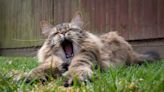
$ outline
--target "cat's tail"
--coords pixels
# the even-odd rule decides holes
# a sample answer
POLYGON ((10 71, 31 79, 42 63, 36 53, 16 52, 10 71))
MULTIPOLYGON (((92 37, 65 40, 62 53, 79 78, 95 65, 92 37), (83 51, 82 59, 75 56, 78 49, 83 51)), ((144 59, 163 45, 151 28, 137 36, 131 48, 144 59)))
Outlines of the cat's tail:
POLYGON ((158 52, 154 51, 148 51, 143 54, 137 54, 136 52, 135 57, 135 59, 133 63, 141 64, 145 62, 155 62, 160 60, 160 54, 158 52))

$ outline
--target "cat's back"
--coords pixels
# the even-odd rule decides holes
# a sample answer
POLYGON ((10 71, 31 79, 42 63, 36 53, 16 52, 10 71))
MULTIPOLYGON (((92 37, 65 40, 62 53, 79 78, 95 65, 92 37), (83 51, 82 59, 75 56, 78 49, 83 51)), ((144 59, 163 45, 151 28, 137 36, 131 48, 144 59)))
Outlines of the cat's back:
POLYGON ((88 36, 88 38, 86 40, 94 44, 100 49, 103 47, 103 44, 100 38, 100 37, 97 36, 89 32, 87 32, 88 36))
POLYGON ((100 35, 100 38, 103 44, 107 47, 112 50, 113 48, 113 50, 116 49, 116 50, 123 49, 132 49, 131 45, 122 37, 120 35, 119 36, 117 32, 109 32, 107 33, 106 33, 102 35, 100 35))

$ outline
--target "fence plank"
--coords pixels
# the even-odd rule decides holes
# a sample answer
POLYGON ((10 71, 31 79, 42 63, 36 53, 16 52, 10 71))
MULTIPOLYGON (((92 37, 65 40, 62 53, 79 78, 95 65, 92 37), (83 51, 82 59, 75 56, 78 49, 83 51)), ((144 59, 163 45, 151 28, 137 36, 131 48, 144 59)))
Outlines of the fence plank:
POLYGON ((39 25, 40 20, 47 20, 55 25, 64 22, 68 22, 77 10, 83 11, 84 19, 88 29, 93 32, 99 34, 110 31, 118 31, 124 37, 128 40, 140 40, 145 39, 164 38, 164 15, 163 11, 164 5, 164 0, 0 0, 0 37, 0 48, 14 48, 31 47, 40 45, 43 41, 39 25))
POLYGON ((164 0, 157 0, 158 2, 158 37, 161 38, 162 37, 163 39, 164 35, 164 11, 163 13, 164 9, 163 11, 164 7, 164 0))

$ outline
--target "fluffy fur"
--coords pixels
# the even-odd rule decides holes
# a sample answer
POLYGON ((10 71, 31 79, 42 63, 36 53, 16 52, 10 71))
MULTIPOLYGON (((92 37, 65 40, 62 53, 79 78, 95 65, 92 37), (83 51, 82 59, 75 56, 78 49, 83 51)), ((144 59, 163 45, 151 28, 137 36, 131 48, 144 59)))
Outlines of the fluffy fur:
POLYGON ((132 64, 141 63, 147 60, 151 61, 157 59, 151 55, 147 54, 144 55, 134 52, 131 45, 115 32, 110 32, 103 35, 99 37, 89 32, 84 30, 83 25, 84 24, 82 20, 81 15, 80 13, 75 14, 75 15, 70 23, 65 23, 54 26, 45 21, 42 21, 41 24, 42 32, 45 36, 47 38, 42 46, 38 52, 38 57, 40 64, 39 66, 35 68, 30 72, 26 78, 29 80, 36 78, 39 79, 45 79, 47 78, 45 77, 50 75, 54 77, 62 76, 64 72, 68 79, 68 80, 65 85, 66 86, 70 86, 72 83, 72 81, 76 76, 80 82, 84 81, 92 77, 94 64, 95 65, 99 65, 102 70, 106 70, 110 67, 115 66, 122 64, 132 64))

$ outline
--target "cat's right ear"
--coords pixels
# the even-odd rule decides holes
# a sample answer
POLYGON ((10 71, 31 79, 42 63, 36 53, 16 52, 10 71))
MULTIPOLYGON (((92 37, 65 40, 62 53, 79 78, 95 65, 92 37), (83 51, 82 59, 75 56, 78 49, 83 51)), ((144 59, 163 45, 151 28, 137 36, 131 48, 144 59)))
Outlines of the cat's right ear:
POLYGON ((78 11, 78 12, 75 13, 71 21, 71 24, 74 26, 76 26, 80 28, 83 28, 84 22, 83 23, 82 13, 78 11))
POLYGON ((42 33, 45 37, 49 37, 48 36, 53 26, 47 21, 44 20, 40 22, 40 26, 42 31, 42 33))

